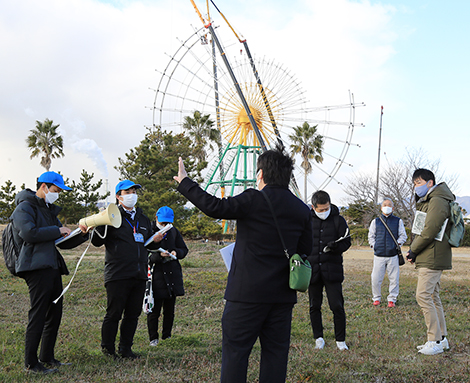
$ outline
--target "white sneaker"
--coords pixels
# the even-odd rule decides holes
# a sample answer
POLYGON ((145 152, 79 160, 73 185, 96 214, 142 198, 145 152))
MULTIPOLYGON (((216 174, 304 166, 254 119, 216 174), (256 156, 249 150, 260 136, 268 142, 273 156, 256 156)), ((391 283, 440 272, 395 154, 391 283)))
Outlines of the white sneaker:
POLYGON ((337 340, 336 344, 338 349, 342 351, 343 350, 348 350, 348 348, 345 342, 344 341, 342 342, 338 342, 337 340))
MULTIPOLYGON (((448 341, 446 337, 444 337, 444 339, 440 342, 442 346, 444 351, 445 351, 450 349, 448 341)), ((422 345, 419 345, 418 344, 417 349, 420 350, 428 346, 429 341, 422 345)))
POLYGON ((150 342, 150 346, 157 346, 159 342, 159 340, 157 339, 155 339, 150 342))
POLYGON ((323 349, 325 345, 325 342, 323 338, 321 337, 320 337, 315 340, 315 349, 323 349))
POLYGON ((446 337, 444 337, 444 338, 441 342, 441 344, 443 348, 444 352, 445 351, 450 349, 448 341, 446 337))
POLYGON ((435 341, 428 341, 418 352, 425 355, 435 355, 443 352, 443 347, 442 343, 439 343, 439 344, 435 341))
POLYGON ((418 345, 416 348, 419 350, 423 349, 424 348, 429 346, 427 345, 431 342, 429 341, 426 342, 426 343, 422 345, 418 345))

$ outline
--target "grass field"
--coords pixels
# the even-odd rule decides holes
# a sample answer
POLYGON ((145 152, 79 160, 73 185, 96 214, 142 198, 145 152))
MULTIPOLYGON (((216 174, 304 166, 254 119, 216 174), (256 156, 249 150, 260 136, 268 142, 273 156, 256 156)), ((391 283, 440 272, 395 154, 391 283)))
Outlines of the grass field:
MULTIPOLYGON (((100 329, 105 310, 105 290, 103 284, 103 249, 90 248, 64 301, 64 313, 56 347, 56 357, 63 362, 71 362, 72 366, 62 366, 58 374, 44 376, 28 375, 23 370, 24 337, 29 301, 26 285, 22 279, 11 277, 4 265, 0 265, 0 348, 0 382, 217 382, 219 377, 221 354, 221 331, 220 320, 224 304, 223 295, 227 273, 218 252, 220 247, 212 243, 189 242, 190 253, 182 262, 185 278, 186 295, 177 299, 176 319, 172 338, 161 342, 157 347, 149 347, 144 313, 141 317, 135 339, 134 350, 143 356, 137 361, 111 359, 102 355, 100 349, 100 329)), ((426 342, 426 331, 423 317, 414 297, 417 275, 411 264, 401 267, 400 295, 395 309, 371 306, 370 275, 373 254, 369 248, 355 248, 345 254, 345 267, 346 279, 343 285, 347 318, 347 341, 350 351, 337 351, 334 340, 332 314, 324 302, 325 350, 316 350, 309 321, 307 294, 299 294, 299 301, 294 310, 287 382, 470 382, 470 326, 469 317, 470 295, 470 249, 458 249, 454 254, 454 269, 443 274, 441 296, 446 312, 449 335, 450 351, 436 356, 418 355, 415 346, 426 342)), ((252 353, 248 375, 248 382, 257 382, 259 353, 260 349, 257 342, 252 353)), ((77 250, 63 252, 70 270, 74 269, 84 245, 77 250)), ((388 281, 386 276, 382 293, 387 295, 388 281)), ((64 286, 71 276, 63 278, 64 286)))

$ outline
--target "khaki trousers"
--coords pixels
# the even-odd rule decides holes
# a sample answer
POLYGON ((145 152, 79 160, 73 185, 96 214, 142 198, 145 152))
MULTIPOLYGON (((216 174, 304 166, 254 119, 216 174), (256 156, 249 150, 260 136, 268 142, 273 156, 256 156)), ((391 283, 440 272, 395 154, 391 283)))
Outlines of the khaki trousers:
POLYGON ((443 307, 439 296, 440 284, 440 279, 442 274, 442 270, 433 270, 426 268, 418 268, 418 280, 416 294, 416 299, 423 312, 427 328, 427 341, 438 341, 442 340, 442 336, 447 336, 447 331, 443 307))

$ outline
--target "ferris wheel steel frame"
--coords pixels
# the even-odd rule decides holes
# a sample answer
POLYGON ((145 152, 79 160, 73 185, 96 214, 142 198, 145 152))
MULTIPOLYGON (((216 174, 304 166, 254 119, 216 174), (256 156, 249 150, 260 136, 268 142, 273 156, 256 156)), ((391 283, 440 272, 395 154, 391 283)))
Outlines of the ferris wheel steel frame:
MULTIPOLYGON (((227 96, 227 89, 220 89, 221 81, 228 73, 231 79, 243 106, 259 145, 243 145, 239 143, 232 146, 230 141, 218 150, 218 157, 212 170, 209 170, 204 187, 215 186, 214 195, 219 187, 223 198, 225 194, 225 187, 232 186, 229 195, 234 195, 235 186, 246 188, 255 184, 256 179, 247 167, 251 162, 251 169, 255 167, 257 155, 268 148, 265 143, 241 88, 211 22, 198 29, 185 40, 181 41, 181 45, 173 55, 163 71, 155 93, 153 112, 154 125, 165 126, 172 128, 180 126, 184 116, 194 111, 194 107, 185 109, 186 101, 202 106, 203 112, 210 110, 216 115, 217 128, 222 132, 223 128, 221 117, 220 95, 227 96), (207 58, 198 56, 193 50, 198 43, 209 46, 205 30, 209 30, 211 36, 210 49, 206 49, 207 58), (219 71, 217 64, 216 45, 225 64, 227 72, 219 71), (208 92, 205 94, 197 88, 196 80, 209 88, 213 89, 213 97, 208 92), (175 73, 180 67, 186 70, 187 79, 176 78, 175 73), (190 58, 199 64, 194 71, 184 60, 190 58), (172 87, 176 84, 184 88, 182 94, 177 92, 172 93, 172 87), (224 160, 230 151, 237 151, 236 155, 224 164, 224 160), (172 98, 177 106, 166 105, 166 100, 172 98), (181 117, 172 120, 166 115, 175 113, 181 117), (232 177, 228 179, 230 169, 234 166, 234 171, 232 177), (237 176, 240 166, 243 170, 243 177, 237 176), (248 161, 248 154, 253 155, 252 159, 248 161), (208 69, 211 62, 212 72, 208 69), (239 164, 243 157, 243 165, 239 164), (217 181, 217 171, 220 175, 217 181), (212 77, 212 84, 208 83, 212 77)), ((355 125, 355 108, 364 104, 355 104, 353 95, 350 91, 348 104, 308 108, 304 107, 305 99, 297 111, 298 117, 290 117, 291 124, 296 121, 300 124, 305 121, 327 127, 335 125, 347 127, 346 138, 337 138, 333 135, 326 134, 322 135, 325 139, 337 142, 343 145, 340 153, 333 155, 324 150, 323 155, 336 161, 330 170, 326 170, 320 165, 314 162, 313 166, 327 177, 319 184, 314 184, 309 178, 309 184, 318 190, 324 188, 334 179, 342 165, 346 164, 345 159, 351 145, 356 145, 351 142, 355 125), (349 122, 332 121, 327 119, 302 118, 303 115, 320 112, 327 112, 349 108, 349 122)), ((270 106, 269 101, 253 58, 246 42, 239 39, 245 48, 245 52, 248 56, 253 75, 256 81, 278 143, 283 145, 286 138, 282 138, 270 106)), ((279 71, 279 67, 273 64, 271 69, 279 71)), ((290 109, 290 114, 294 113, 296 109, 290 109)))

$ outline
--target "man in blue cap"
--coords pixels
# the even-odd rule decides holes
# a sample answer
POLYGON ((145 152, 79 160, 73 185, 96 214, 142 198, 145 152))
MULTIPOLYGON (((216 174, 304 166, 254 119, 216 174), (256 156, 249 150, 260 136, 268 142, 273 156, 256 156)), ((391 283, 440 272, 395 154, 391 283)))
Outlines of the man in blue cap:
MULTIPOLYGON (((100 235, 93 236, 92 243, 98 247, 104 244, 106 249, 104 279, 107 296, 107 308, 101 329, 102 337, 101 345, 103 353, 107 355, 116 356, 115 342, 121 317, 120 338, 118 352, 121 357, 135 359, 139 356, 132 351, 133 340, 142 306, 147 278, 148 264, 148 249, 143 245, 152 235, 151 222, 148 217, 143 214, 142 209, 135 206, 138 198, 136 191, 142 187, 129 180, 123 180, 118 183, 115 189, 116 197, 116 202, 119 206, 123 221, 118 229, 108 225, 106 235, 104 235, 104 227, 95 228, 100 235)), ((154 238, 154 242, 159 242, 163 238, 161 234, 154 238)), ((153 243, 148 246, 149 250, 157 247, 153 243)))
MULTIPOLYGON (((54 357, 54 348, 62 315, 63 297, 54 305, 53 300, 60 296, 62 289, 61 275, 69 273, 64 260, 55 245, 55 240, 70 234, 71 230, 62 226, 57 216, 61 208, 53 204, 58 198, 60 192, 72 190, 64 184, 63 177, 57 173, 50 171, 42 174, 37 180, 37 192, 27 189, 18 193, 15 198, 16 208, 11 217, 14 240, 20 250, 15 267, 17 275, 25 279, 29 289, 31 307, 28 316, 28 323, 25 336, 25 367, 28 372, 43 373, 57 372, 56 368, 63 364, 54 357), (41 348, 38 360, 37 351, 41 342, 41 348)), ((61 243, 60 248, 72 248, 84 242, 86 237, 79 235, 61 243)), ((86 234, 86 227, 80 226, 82 233, 86 234)))

